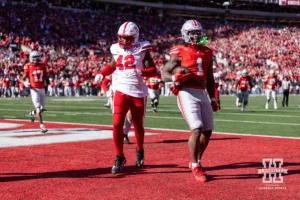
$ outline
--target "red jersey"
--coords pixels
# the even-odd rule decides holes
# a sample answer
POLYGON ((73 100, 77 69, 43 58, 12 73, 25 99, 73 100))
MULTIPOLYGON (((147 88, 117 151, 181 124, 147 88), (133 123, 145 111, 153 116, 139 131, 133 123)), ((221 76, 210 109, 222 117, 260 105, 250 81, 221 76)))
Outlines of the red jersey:
POLYGON ((170 49, 170 57, 176 56, 182 58, 181 62, 181 66, 187 67, 194 75, 194 78, 206 81, 207 77, 207 72, 212 60, 212 50, 205 46, 203 46, 198 50, 188 46, 176 46, 170 49))
POLYGON ((271 90, 275 89, 276 85, 276 76, 270 76, 270 75, 266 77, 266 82, 265 80, 266 84, 266 88, 268 89, 272 89, 271 90))
POLYGON ((239 88, 241 91, 246 91, 250 89, 250 85, 251 79, 249 76, 245 77, 241 76, 243 77, 240 77, 239 88))
POLYGON ((161 75, 156 75, 156 76, 148 78, 147 81, 148 88, 155 90, 158 90, 159 88, 159 84, 161 81, 162 80, 161 75))
POLYGON ((33 88, 44 88, 45 86, 44 82, 45 82, 46 73, 47 73, 46 65, 42 63, 32 64, 34 63, 27 63, 29 64, 25 64, 24 69, 24 74, 27 76, 29 76, 30 83, 30 87, 33 88))

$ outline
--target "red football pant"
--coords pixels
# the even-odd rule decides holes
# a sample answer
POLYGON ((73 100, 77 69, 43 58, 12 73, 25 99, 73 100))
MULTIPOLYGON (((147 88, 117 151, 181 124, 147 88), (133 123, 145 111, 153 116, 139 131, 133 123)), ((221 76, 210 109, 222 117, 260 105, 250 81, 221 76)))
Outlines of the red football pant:
POLYGON ((120 156, 124 156, 123 149, 124 136, 124 132, 123 128, 125 120, 126 115, 129 109, 131 110, 132 118, 132 122, 134 126, 135 136, 137 144, 137 150, 143 150, 144 138, 144 125, 143 125, 145 113, 146 105, 146 101, 147 97, 141 98, 133 97, 123 93, 117 90, 113 99, 113 138, 116 151, 116 154, 120 156))

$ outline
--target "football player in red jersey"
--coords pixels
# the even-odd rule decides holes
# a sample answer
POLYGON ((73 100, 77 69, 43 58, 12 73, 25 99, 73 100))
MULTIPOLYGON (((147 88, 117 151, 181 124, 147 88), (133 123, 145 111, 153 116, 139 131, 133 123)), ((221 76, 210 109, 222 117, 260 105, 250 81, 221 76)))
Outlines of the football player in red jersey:
POLYGON ((40 128, 42 133, 46 133, 47 131, 43 123, 42 116, 42 112, 45 111, 45 102, 46 98, 45 91, 45 82, 49 83, 49 80, 47 76, 47 66, 43 63, 41 63, 41 57, 40 53, 36 51, 32 51, 29 56, 29 59, 30 63, 25 64, 24 69, 24 74, 22 80, 25 81, 29 78, 30 86, 30 92, 33 104, 36 110, 30 111, 30 115, 31 121, 34 121, 35 114, 36 115, 38 119, 40 124, 40 128))
POLYGON ((131 22, 125 22, 120 27, 118 31, 118 43, 113 44, 110 49, 112 56, 113 56, 111 62, 95 76, 95 81, 101 81, 104 77, 113 73, 113 88, 114 92, 113 107, 113 136, 116 152, 116 160, 111 172, 115 174, 120 172, 122 166, 127 162, 123 152, 124 132, 123 127, 126 115, 129 109, 131 110, 132 120, 134 126, 134 130, 137 143, 136 152, 136 166, 139 168, 143 166, 144 162, 144 126, 143 124, 145 115, 147 94, 148 95, 147 87, 144 81, 144 77, 150 77, 156 74, 156 69, 150 52, 152 48, 151 44, 147 41, 141 42, 138 41, 139 37, 139 29, 135 23, 131 22))
POLYGON ((151 103, 152 111, 156 113, 157 113, 157 108, 159 103, 160 89, 160 84, 162 81, 160 73, 155 76, 151 77, 147 79, 148 90, 150 99, 151 99, 151 103))
POLYGON ((201 161, 202 156, 208 144, 214 127, 213 118, 213 112, 218 111, 218 105, 215 98, 215 84, 212 65, 212 50, 205 46, 202 42, 203 32, 201 24, 195 20, 188 20, 183 25, 181 31, 182 36, 185 42, 185 45, 175 46, 170 50, 170 59, 163 68, 163 81, 167 82, 171 81, 180 83, 180 87, 177 98, 178 106, 190 128, 191 132, 188 143, 191 155, 191 160, 190 167, 197 181, 204 182, 207 180, 205 170, 202 168, 201 161), (184 73, 184 70, 179 70, 172 76, 172 72, 177 66, 182 66, 188 68, 189 73, 184 73), (210 98, 210 101, 207 95, 207 91, 210 98))
POLYGON ((248 72, 245 68, 242 72, 242 76, 236 81, 236 87, 240 92, 238 98, 239 98, 238 105, 239 107, 242 106, 241 111, 244 112, 246 111, 246 107, 248 104, 249 93, 251 90, 253 86, 251 78, 248 74, 248 72), (243 104, 243 105, 240 104, 244 103, 243 104))
POLYGON ((269 108, 269 104, 271 95, 274 101, 274 109, 278 109, 277 102, 277 98, 276 87, 278 84, 278 80, 275 74, 274 70, 270 70, 270 74, 266 77, 265 81, 266 87, 266 98, 267 98, 266 102, 265 109, 267 109, 269 108))

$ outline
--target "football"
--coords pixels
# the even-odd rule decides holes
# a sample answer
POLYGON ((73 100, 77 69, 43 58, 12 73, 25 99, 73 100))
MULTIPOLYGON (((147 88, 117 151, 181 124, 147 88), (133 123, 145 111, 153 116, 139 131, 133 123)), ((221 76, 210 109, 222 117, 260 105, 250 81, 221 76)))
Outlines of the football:
POLYGON ((182 66, 177 66, 179 67, 175 67, 172 71, 172 75, 176 74, 179 70, 184 70, 183 73, 184 74, 188 73, 191 71, 187 68, 182 66))

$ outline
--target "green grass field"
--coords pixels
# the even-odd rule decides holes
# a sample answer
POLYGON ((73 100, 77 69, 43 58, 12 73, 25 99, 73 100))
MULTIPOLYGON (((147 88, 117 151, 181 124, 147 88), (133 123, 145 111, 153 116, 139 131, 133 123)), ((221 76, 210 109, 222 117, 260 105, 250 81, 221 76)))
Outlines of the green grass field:
MULTIPOLYGON (((214 113, 215 123, 215 131, 218 132, 251 134, 285 136, 300 137, 300 109, 298 104, 300 104, 300 96, 290 96, 290 106, 282 108, 281 103, 282 97, 278 96, 278 110, 273 110, 273 102, 271 99, 269 111, 264 109, 265 101, 265 96, 250 96, 249 105, 246 112, 242 113, 235 105, 235 96, 221 96, 222 112, 214 113)), ((111 110, 103 107, 107 100, 101 97, 60 98, 48 97, 46 102, 47 112, 44 113, 44 120, 49 121, 70 122, 96 124, 112 125, 111 110)), ((188 127, 181 114, 177 106, 176 98, 173 96, 169 97, 161 97, 158 113, 153 113, 151 110, 149 100, 148 103, 145 123, 145 127, 156 128, 162 128, 188 130, 188 127)), ((0 98, 0 118, 23 119, 29 119, 28 113, 33 107, 30 98, 18 98, 14 99, 10 98, 0 98)))

